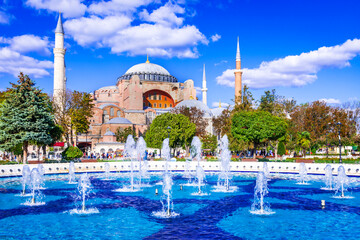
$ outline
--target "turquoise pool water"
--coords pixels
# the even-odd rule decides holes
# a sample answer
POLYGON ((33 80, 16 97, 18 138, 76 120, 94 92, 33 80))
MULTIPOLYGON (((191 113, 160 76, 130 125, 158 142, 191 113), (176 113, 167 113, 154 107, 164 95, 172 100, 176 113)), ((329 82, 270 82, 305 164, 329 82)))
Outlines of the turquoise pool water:
POLYGON ((319 189, 324 186, 319 176, 310 181, 310 185, 297 185, 292 176, 284 176, 269 181, 269 194, 266 198, 275 214, 266 216, 253 215, 249 212, 253 199, 253 194, 255 183, 255 175, 250 174, 233 176, 232 184, 238 187, 238 191, 230 193, 216 192, 212 191, 217 181, 217 176, 213 174, 206 175, 206 184, 202 191, 209 194, 205 196, 192 196, 198 190, 193 186, 186 186, 187 180, 179 174, 174 174, 173 197, 174 212, 180 215, 174 218, 156 218, 152 213, 162 208, 160 200, 162 196, 161 175, 153 175, 144 181, 149 185, 140 191, 130 193, 113 191, 129 183, 129 174, 112 174, 111 180, 104 180, 102 175, 96 174, 90 176, 92 190, 86 204, 88 208, 96 208, 99 213, 79 215, 69 213, 79 205, 75 202, 77 184, 68 184, 66 175, 46 176, 43 192, 45 205, 39 206, 28 206, 22 205, 28 198, 19 196, 21 189, 20 178, 6 178, 0 179, 0 239, 328 239, 359 239, 360 233, 360 190, 357 178, 353 180, 353 187, 349 194, 354 198, 350 199, 339 199, 333 198, 334 192, 319 189), (322 199, 327 201, 325 209, 320 208, 320 203, 322 199), (160 194, 155 195, 156 188, 160 194), (179 185, 183 185, 182 191, 179 185))

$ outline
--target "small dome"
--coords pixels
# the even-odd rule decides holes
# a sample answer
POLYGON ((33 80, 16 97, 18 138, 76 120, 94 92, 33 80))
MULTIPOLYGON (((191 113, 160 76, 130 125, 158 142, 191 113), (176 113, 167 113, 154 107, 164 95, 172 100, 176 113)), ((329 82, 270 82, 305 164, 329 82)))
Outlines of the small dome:
POLYGON ((216 117, 220 116, 225 109, 226 108, 220 107, 216 108, 211 109, 211 111, 214 117, 216 117))
POLYGON ((117 86, 106 86, 99 89, 100 90, 110 90, 111 89, 116 90, 117 88, 117 86))
POLYGON ((108 131, 103 135, 106 136, 115 136, 115 134, 113 132, 109 131, 108 131))
POLYGON ((209 107, 202 102, 197 100, 185 100, 177 104, 175 108, 179 108, 184 106, 185 107, 192 108, 190 107, 195 107, 205 112, 204 118, 205 117, 212 117, 213 115, 209 107))
POLYGON ((144 73, 166 75, 170 76, 170 74, 166 69, 159 65, 151 63, 142 63, 133 66, 129 69, 126 71, 125 75, 131 75, 135 74, 144 73))
POLYGON ((117 118, 114 118, 108 121, 106 124, 132 124, 132 122, 125 118, 119 117, 115 117, 117 118))

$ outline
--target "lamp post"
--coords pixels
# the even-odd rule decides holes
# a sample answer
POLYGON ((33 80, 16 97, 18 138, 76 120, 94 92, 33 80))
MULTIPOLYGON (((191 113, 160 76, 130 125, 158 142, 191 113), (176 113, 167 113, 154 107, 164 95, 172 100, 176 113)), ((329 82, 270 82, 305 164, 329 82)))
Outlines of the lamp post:
POLYGON ((85 145, 86 156, 88 156, 88 146, 87 139, 88 131, 86 131, 86 147, 85 145))
POLYGON ((328 158, 328 147, 329 149, 328 140, 328 134, 330 123, 327 124, 326 133, 326 158, 328 158))
POLYGON ((342 163, 341 152, 341 124, 342 126, 341 122, 339 122, 337 123, 338 127, 338 131, 339 143, 339 161, 340 165, 342 163))
MULTIPOLYGON (((167 128, 168 137, 169 141, 169 145, 170 151, 171 153, 170 142, 170 134, 171 128, 169 125, 167 128)), ((170 152, 170 156, 171 158, 171 154, 170 152)))

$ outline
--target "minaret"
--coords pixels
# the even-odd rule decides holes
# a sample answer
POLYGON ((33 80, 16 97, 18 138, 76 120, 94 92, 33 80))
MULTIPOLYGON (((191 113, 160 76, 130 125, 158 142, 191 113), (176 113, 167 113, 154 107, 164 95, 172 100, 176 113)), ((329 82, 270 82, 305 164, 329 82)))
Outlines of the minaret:
POLYGON ((241 61, 240 52, 239 41, 239 37, 237 40, 237 44, 236 61, 236 69, 234 73, 235 73, 235 103, 240 104, 242 101, 241 96, 242 84, 242 80, 241 61))
POLYGON ((203 69, 203 74, 202 89, 201 88, 202 94, 202 101, 206 106, 207 104, 207 93, 206 80, 205 67, 205 63, 203 69))
POLYGON ((57 104, 60 109, 64 109, 64 98, 66 87, 65 61, 64 58, 65 54, 64 43, 64 33, 61 16, 61 13, 59 13, 59 16, 56 29, 55 30, 55 48, 53 49, 54 57, 54 90, 53 94, 54 98, 54 102, 57 104))

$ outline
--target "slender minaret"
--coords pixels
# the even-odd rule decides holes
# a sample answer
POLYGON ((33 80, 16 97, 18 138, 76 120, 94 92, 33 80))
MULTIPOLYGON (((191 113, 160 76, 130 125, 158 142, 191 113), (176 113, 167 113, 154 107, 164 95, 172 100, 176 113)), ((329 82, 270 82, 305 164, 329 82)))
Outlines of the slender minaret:
POLYGON ((242 79, 241 62, 240 52, 239 41, 239 37, 237 40, 237 44, 236 61, 236 69, 234 73, 235 73, 235 102, 239 104, 240 103, 242 102, 241 96, 242 84, 242 79))
POLYGON ((205 67, 205 63, 203 69, 203 74, 202 89, 201 88, 202 94, 202 100, 205 105, 207 105, 207 90, 208 90, 206 86, 206 80, 205 67))
POLYGON ((61 13, 59 13, 59 16, 56 29, 55 30, 55 48, 53 49, 54 57, 54 90, 53 94, 54 98, 54 101, 59 108, 63 109, 64 107, 64 102, 65 98, 64 98, 66 87, 65 61, 64 56, 65 58, 64 39, 64 33, 61 16, 61 13))

